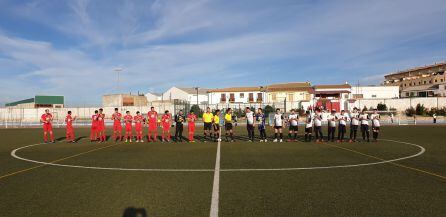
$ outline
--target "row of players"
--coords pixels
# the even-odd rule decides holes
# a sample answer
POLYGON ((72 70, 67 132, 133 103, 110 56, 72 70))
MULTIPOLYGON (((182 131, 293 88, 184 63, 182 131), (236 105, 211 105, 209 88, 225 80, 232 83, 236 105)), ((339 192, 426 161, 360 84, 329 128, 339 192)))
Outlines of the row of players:
MULTIPOLYGON (((148 124, 148 141, 156 141, 158 137, 158 127, 162 128, 162 141, 171 141, 171 136, 170 129, 175 121, 175 141, 182 141, 183 135, 183 126, 184 122, 188 121, 188 140, 194 143, 195 123, 199 118, 192 111, 186 116, 183 111, 179 111, 172 120, 172 116, 167 110, 158 120, 158 114, 152 106, 147 115, 147 120, 139 111, 133 117, 128 110, 123 117, 117 107, 111 117, 113 121, 113 139, 116 141, 123 140, 122 131, 122 122, 125 122, 125 136, 126 142, 132 141, 133 135, 133 123, 136 131, 136 142, 143 142, 143 129, 144 125, 148 124)), ((359 113, 357 108, 348 114, 344 111, 337 115, 334 109, 327 118, 328 128, 328 140, 335 141, 335 135, 336 127, 338 130, 337 141, 341 142, 345 140, 346 128, 347 122, 350 122, 350 142, 356 141, 357 133, 359 125, 362 133, 363 140, 370 141, 369 128, 369 119, 372 123, 373 140, 377 141, 380 125, 380 117, 376 110, 370 116, 363 111, 359 113)), ((214 115, 208 107, 202 118, 204 125, 204 143, 209 139, 215 141, 221 140, 220 133, 220 126, 224 124, 226 141, 234 141, 234 133, 233 129, 237 123, 237 119, 230 107, 225 112, 224 118, 220 122, 221 110, 216 110, 214 115)), ((289 126, 288 141, 296 141, 297 137, 299 116, 293 108, 286 117, 281 113, 280 109, 276 109, 272 122, 272 126, 275 134, 273 142, 283 142, 283 126, 289 126)), ((253 142, 255 129, 256 125, 260 134, 260 142, 267 142, 266 129, 266 116, 261 108, 257 109, 255 114, 248 106, 245 110, 245 117, 249 141, 253 142)), ((313 129, 315 133, 316 142, 322 142, 324 137, 322 131, 322 114, 320 109, 316 109, 314 113, 311 111, 306 111, 305 124, 305 142, 312 141, 313 129)), ((106 138, 105 129, 105 121, 106 117, 102 109, 98 109, 92 117, 90 140, 93 141, 105 142, 106 138)), ((44 133, 44 141, 47 142, 47 135, 49 134, 52 142, 54 142, 54 137, 52 129, 52 116, 47 108, 41 118, 43 123, 44 133)), ((75 142, 74 133, 74 129, 72 123, 76 120, 76 116, 72 116, 71 110, 68 113, 65 119, 66 125, 66 138, 68 142, 75 142)))

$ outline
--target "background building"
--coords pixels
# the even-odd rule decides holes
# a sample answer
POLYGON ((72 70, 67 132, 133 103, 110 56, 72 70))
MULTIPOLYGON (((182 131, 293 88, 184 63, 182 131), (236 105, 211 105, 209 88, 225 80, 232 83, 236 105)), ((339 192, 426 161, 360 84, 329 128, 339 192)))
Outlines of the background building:
POLYGON ((325 109, 330 110, 334 109, 339 112, 340 110, 347 109, 348 105, 346 101, 348 99, 351 92, 351 85, 347 84, 333 85, 314 85, 314 99, 315 101, 314 106, 318 107, 322 107, 325 109))
POLYGON ((121 94, 112 94, 110 95, 104 95, 102 98, 102 106, 105 107, 113 107, 132 106, 146 106, 149 104, 145 95, 141 95, 121 94))
POLYGON ((399 98, 399 87, 397 86, 352 86, 351 89, 351 93, 349 97, 351 99, 388 99, 399 98))
POLYGON ((6 107, 15 108, 63 108, 64 106, 64 96, 47 96, 37 95, 33 98, 31 98, 5 104, 6 107))
POLYGON ((446 62, 438 63, 431 65, 401 71, 387 75, 385 77, 384 85, 389 86, 399 86, 400 93, 400 97, 425 97, 442 96, 446 96, 446 92, 445 88, 446 84, 446 77, 445 73, 446 69, 446 62))
POLYGON ((237 103, 264 103, 264 92, 262 91, 263 87, 230 87, 228 88, 212 89, 208 91, 209 103, 212 104, 237 103))
POLYGON ((148 102, 152 102, 161 100, 161 95, 163 94, 157 93, 149 93, 151 92, 145 94, 145 95, 148 101, 148 102))
POLYGON ((197 100, 199 104, 207 104, 208 102, 208 90, 210 90, 206 88, 202 88, 184 87, 172 87, 162 94, 161 99, 162 101, 166 101, 179 100, 185 101, 191 104, 197 104, 197 100))
POLYGON ((266 101, 268 104, 272 104, 277 108, 285 109, 288 110, 292 108, 305 108, 311 105, 310 100, 311 102, 312 96, 312 90, 310 82, 293 82, 291 83, 279 83, 266 86, 265 90, 266 94, 266 101))

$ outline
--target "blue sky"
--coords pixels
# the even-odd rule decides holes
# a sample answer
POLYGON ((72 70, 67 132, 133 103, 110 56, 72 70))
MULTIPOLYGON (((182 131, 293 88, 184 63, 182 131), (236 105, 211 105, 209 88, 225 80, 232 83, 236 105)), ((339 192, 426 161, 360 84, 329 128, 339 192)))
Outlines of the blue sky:
POLYGON ((155 1, 73 0, 69 1, 49 0, 24 1, 18 0, 0 0, 0 87, 0 103, 31 97, 37 94, 48 94, 65 95, 68 105, 89 105, 100 104, 101 95, 117 92, 115 67, 125 68, 121 75, 120 92, 154 91, 160 92, 172 86, 222 87, 227 86, 263 85, 276 82, 309 81, 315 84, 353 83, 376 84, 381 82, 384 74, 398 70, 446 60, 446 2, 442 0, 376 0, 372 1, 358 0, 275 0, 165 0, 155 1))

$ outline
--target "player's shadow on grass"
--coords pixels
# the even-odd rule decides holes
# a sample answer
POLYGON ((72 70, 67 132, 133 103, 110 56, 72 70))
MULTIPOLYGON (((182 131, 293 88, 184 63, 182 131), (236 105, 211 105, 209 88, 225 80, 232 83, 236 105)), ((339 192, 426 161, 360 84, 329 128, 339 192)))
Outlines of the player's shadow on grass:
POLYGON ((56 139, 55 140, 59 142, 60 141, 62 141, 66 139, 66 137, 60 137, 56 139))
POLYGON ((82 136, 77 138, 73 141, 78 142, 82 139, 86 138, 86 136, 82 136))
POLYGON ((122 217, 148 217, 146 209, 144 208, 127 207, 124 211, 122 217))

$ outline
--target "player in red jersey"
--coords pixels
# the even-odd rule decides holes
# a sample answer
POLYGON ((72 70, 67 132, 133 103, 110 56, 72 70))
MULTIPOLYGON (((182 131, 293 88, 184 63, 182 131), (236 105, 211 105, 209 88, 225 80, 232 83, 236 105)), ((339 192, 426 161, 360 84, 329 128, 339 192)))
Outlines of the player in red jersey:
POLYGON ((125 142, 129 142, 128 141, 132 142, 132 130, 133 116, 129 114, 131 113, 128 111, 126 111, 126 115, 124 116, 125 128, 125 142))
POLYGON ((170 130, 172 122, 172 120, 171 115, 168 110, 167 109, 161 119, 162 125, 162 141, 170 142, 171 137, 170 130))
POLYGON ((98 110, 95 110, 94 113, 96 114, 92 115, 91 131, 90 138, 90 140, 91 142, 99 140, 98 139, 98 110))
POLYGON ((155 141, 157 140, 158 132, 157 127, 157 123, 158 115, 154 108, 155 107, 151 107, 151 111, 148 112, 148 118, 147 116, 148 122, 148 139, 149 143, 152 138, 154 139, 151 141, 155 141))
POLYGON ((115 143, 118 139, 122 141, 122 126, 121 122, 122 118, 122 114, 120 113, 118 108, 113 109, 115 110, 114 114, 112 115, 113 125, 113 138, 115 141, 115 143))
POLYGON ((48 132, 50 135, 51 143, 53 143, 55 142, 54 137, 52 126, 52 123, 53 119, 52 115, 49 110, 50 109, 46 109, 44 114, 41 117, 41 122, 43 123, 44 137, 44 142, 46 143, 48 142, 47 137, 48 132))
POLYGON ((72 123, 72 122, 76 120, 77 117, 76 116, 72 117, 72 112, 70 111, 68 111, 68 113, 65 119, 66 127, 66 138, 67 142, 75 143, 76 142, 75 139, 74 129, 72 123))
POLYGON ((187 114, 188 128, 189 142, 195 142, 194 138, 195 128, 195 123, 197 119, 197 116, 195 115, 193 110, 192 109, 188 115, 187 114))
POLYGON ((133 118, 135 122, 136 138, 136 142, 143 142, 142 135, 143 137, 143 125, 145 121, 144 117, 141 115, 139 111, 137 111, 136 114, 137 115, 133 118))
POLYGON ((102 108, 99 109, 98 120, 98 126, 97 131, 98 129, 98 134, 100 141, 98 142, 104 142, 106 141, 105 126, 105 115, 102 108))

